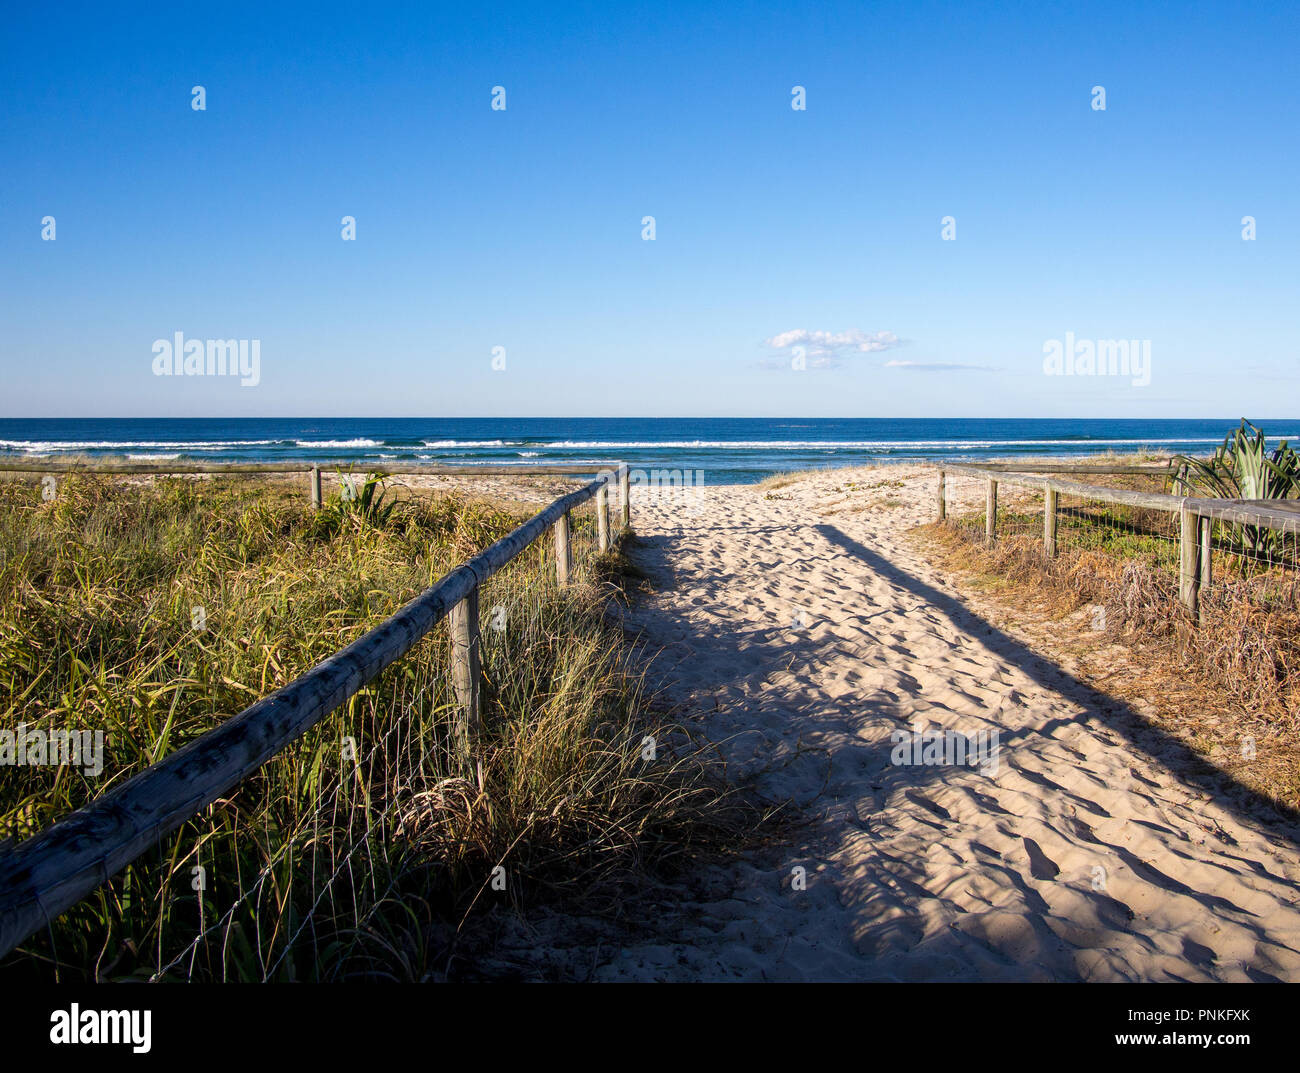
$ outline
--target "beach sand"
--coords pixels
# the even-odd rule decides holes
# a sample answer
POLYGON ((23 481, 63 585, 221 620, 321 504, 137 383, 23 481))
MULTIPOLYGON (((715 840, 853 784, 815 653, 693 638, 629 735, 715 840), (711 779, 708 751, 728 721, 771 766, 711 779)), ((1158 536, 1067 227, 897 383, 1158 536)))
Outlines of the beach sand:
POLYGON ((753 486, 708 488, 696 497, 634 489, 633 523, 642 541, 631 555, 655 580, 655 591, 623 610, 624 625, 651 659, 651 677, 680 720, 717 743, 730 775, 807 820, 793 835, 698 877, 693 899, 661 910, 652 941, 625 947, 595 971, 607 980, 1300 980, 1300 830, 1250 813, 1238 798, 1174 772, 1177 748, 1121 701, 1098 693, 982 615, 928 562, 909 528, 934 519, 935 471, 914 465, 877 469, 832 471, 771 491, 753 486), (920 724, 964 733, 999 731, 997 773, 968 765, 893 765, 891 734, 920 724))

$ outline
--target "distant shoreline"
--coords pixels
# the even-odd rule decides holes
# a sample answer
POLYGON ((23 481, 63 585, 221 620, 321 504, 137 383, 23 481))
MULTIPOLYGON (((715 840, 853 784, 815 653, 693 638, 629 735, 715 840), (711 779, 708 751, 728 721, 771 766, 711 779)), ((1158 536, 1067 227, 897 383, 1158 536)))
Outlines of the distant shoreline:
MULTIPOLYGON (((981 462, 1035 458, 1058 462, 1102 455, 1208 454, 1236 424, 1237 420, 882 419, 253 419, 0 419, 0 462, 79 461, 97 465, 141 463, 279 463, 349 469, 398 463, 476 467, 547 465, 589 465, 593 473, 619 460, 644 469, 691 470, 706 484, 754 484, 775 473, 903 462, 981 462)), ((1295 439, 1300 430, 1300 420, 1261 422, 1270 435, 1295 439)))

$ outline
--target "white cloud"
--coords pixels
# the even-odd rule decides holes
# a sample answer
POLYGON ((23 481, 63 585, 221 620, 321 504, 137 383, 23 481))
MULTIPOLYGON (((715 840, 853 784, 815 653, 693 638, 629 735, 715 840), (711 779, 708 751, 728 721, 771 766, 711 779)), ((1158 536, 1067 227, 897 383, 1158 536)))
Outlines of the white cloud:
POLYGON ((892 331, 880 331, 868 333, 857 330, 835 333, 822 330, 811 331, 803 329, 797 329, 776 335, 766 341, 769 346, 778 349, 786 349, 796 345, 804 346, 809 355, 848 352, 868 353, 883 351, 901 345, 902 341, 892 331))
MULTIPOLYGON (((791 350, 801 347, 809 369, 838 367, 841 357, 885 351, 903 345, 903 341, 893 331, 878 331, 869 333, 858 330, 835 332, 820 330, 795 329, 775 335, 764 342, 775 350, 791 350)), ((763 367, 786 368, 786 363, 774 363, 769 366, 763 362, 763 367)))

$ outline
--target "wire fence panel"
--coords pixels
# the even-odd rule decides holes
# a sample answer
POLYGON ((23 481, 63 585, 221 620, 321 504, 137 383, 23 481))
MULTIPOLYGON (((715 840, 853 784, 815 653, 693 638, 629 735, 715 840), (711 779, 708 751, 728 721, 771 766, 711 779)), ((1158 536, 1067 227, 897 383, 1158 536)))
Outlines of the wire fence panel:
POLYGON ((1203 538, 1209 545, 1209 577, 1202 579, 1203 588, 1210 593, 1219 592, 1220 600, 1229 597, 1247 600, 1265 610, 1295 610, 1300 604, 1300 537, 1295 532, 1281 531, 1268 527, 1206 518, 1203 522, 1203 538))
POLYGON ((988 471, 972 467, 943 470, 945 524, 969 540, 998 545, 1004 553, 1040 549, 1044 563, 1054 558, 1058 571, 1083 560, 1100 582, 1121 582, 1132 592, 1145 585, 1146 594, 1176 599, 1204 614, 1231 606, 1240 612, 1295 612, 1300 606, 1300 501, 1199 500, 1176 470, 1070 473, 1060 466, 1054 472, 988 471), (989 525, 989 505, 994 507, 994 523, 989 525))
POLYGON ((1045 492, 1041 489, 1029 488, 1000 482, 997 489, 994 540, 1041 544, 1043 537, 1043 519, 1045 492))
POLYGON ((950 471, 945 474, 946 513, 947 521, 963 535, 973 540, 984 540, 986 528, 986 480, 961 472, 950 471))
POLYGON ((1087 551, 1140 562, 1154 569, 1176 577, 1179 569, 1179 520, 1176 514, 1133 505, 1111 503, 1099 499, 1061 491, 1057 497, 1056 528, 1058 554, 1087 551))

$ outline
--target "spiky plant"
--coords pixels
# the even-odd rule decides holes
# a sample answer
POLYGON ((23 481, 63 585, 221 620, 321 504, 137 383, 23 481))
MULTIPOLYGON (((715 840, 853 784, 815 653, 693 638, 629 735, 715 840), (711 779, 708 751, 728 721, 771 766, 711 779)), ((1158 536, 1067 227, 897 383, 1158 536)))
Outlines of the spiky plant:
MULTIPOLYGON (((1230 432, 1208 461, 1184 455, 1175 456, 1174 465, 1183 467, 1184 480, 1190 490, 1205 497, 1248 500, 1293 499, 1300 497, 1300 455, 1284 439, 1269 453, 1265 431, 1243 418, 1240 427, 1230 432)), ((1253 525, 1230 524, 1222 527, 1232 546, 1240 547, 1249 555, 1276 558, 1285 550, 1286 534, 1280 531, 1253 525)))
POLYGON ((1300 455, 1284 439, 1270 454, 1268 450, 1264 431, 1243 418, 1240 427, 1229 433, 1209 461, 1183 455, 1175 456, 1175 462, 1186 466, 1187 476, 1193 488, 1209 497, 1239 499, 1279 499, 1296 498, 1300 493, 1300 455))
POLYGON ((359 487, 353 483, 355 479, 340 474, 340 482, 343 492, 331 501, 327 509, 329 519, 337 528, 350 527, 358 531, 367 528, 382 528, 387 525, 397 505, 396 500, 386 499, 381 477, 370 473, 359 487))

